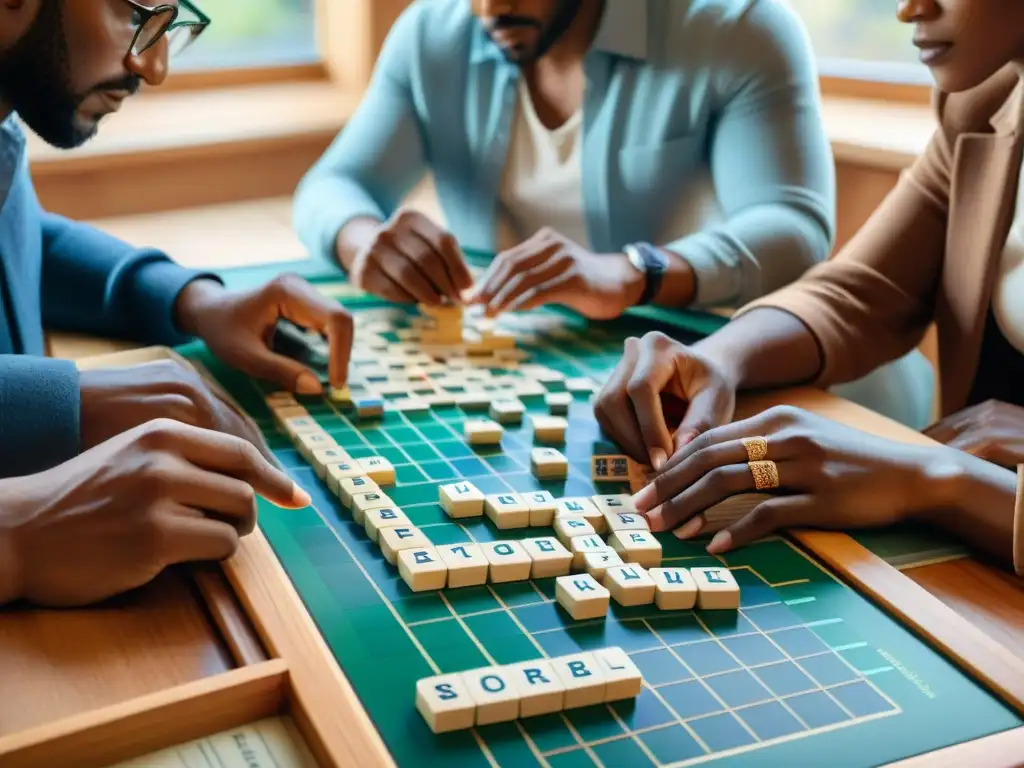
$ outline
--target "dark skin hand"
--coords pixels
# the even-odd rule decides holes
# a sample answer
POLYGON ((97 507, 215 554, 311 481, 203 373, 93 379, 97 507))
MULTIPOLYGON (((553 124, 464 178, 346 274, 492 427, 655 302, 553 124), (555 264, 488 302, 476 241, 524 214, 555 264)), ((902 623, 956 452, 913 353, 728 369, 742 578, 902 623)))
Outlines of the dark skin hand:
POLYGON ((1013 468, 1024 462, 1024 408, 998 401, 988 401, 950 415, 925 430, 925 434, 938 442, 1007 468, 1013 468))
POLYGON ((411 209, 400 209, 386 223, 364 218, 350 221, 339 234, 337 248, 339 260, 349 273, 352 283, 366 292, 398 303, 424 303, 430 305, 461 302, 461 293, 472 285, 472 278, 455 238, 423 214, 411 209))
POLYGON ((749 514, 715 536, 707 550, 718 555, 780 530, 796 527, 834 529, 873 527, 911 519, 942 526, 1005 560, 1009 557, 1016 483, 1014 474, 950 448, 907 445, 870 435, 799 409, 779 406, 746 420, 713 429, 692 440, 667 463, 657 478, 634 498, 639 511, 646 514, 653 531, 676 530, 678 538, 697 536, 706 524, 702 512, 729 497, 756 491, 742 438, 767 437, 769 460, 776 462, 781 485, 749 514))
POLYGON ((236 551, 240 538, 255 530, 257 494, 284 508, 303 508, 311 502, 308 496, 245 440, 163 419, 144 424, 120 435, 45 473, 0 481, 0 604, 19 599, 49 606, 77 606, 98 601, 145 584, 170 565, 184 562, 225 560, 236 551))
POLYGON ((338 303, 323 296, 308 282, 294 275, 283 275, 259 288, 243 292, 228 291, 215 281, 195 280, 180 293, 175 309, 176 324, 183 332, 201 338, 215 355, 229 365, 248 375, 274 383, 286 390, 306 395, 319 395, 324 389, 315 373, 297 361, 272 352, 270 345, 278 320, 287 319, 301 327, 319 332, 327 337, 330 349, 329 378, 331 385, 340 388, 346 384, 353 334, 352 318, 338 303))
POLYGON ((568 238, 551 229, 544 229, 517 247, 499 254, 467 298, 467 302, 485 305, 487 315, 492 317, 504 312, 524 311, 548 304, 558 304, 571 308, 592 319, 611 319, 619 316, 639 299, 644 287, 643 277, 622 254, 594 254, 568 238))

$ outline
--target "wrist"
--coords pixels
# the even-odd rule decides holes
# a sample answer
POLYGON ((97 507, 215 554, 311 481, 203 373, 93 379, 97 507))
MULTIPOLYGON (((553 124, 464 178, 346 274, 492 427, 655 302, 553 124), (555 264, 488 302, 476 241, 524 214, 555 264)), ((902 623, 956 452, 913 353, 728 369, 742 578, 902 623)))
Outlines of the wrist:
POLYGON ((351 272, 356 259, 360 253, 369 247, 375 240, 382 225, 381 221, 372 217, 364 216, 349 220, 340 230, 335 241, 335 256, 342 268, 347 272, 351 272))
POLYGON ((941 447, 923 449, 915 482, 910 490, 910 497, 914 502, 908 516, 917 521, 948 528, 948 516, 970 517, 979 506, 987 511, 996 508, 1004 501, 1009 501, 1011 508, 1016 495, 1016 474, 961 451, 941 447))
POLYGON ((647 275, 636 267, 626 254, 617 254, 613 257, 618 261, 619 268, 622 274, 622 294, 624 303, 627 308, 637 306, 646 288, 647 282, 647 275))
POLYGON ((176 326, 183 333, 191 336, 202 337, 202 319, 208 307, 220 298, 226 290, 222 284, 214 280, 200 278, 191 282, 185 286, 179 294, 175 303, 174 316, 176 326))

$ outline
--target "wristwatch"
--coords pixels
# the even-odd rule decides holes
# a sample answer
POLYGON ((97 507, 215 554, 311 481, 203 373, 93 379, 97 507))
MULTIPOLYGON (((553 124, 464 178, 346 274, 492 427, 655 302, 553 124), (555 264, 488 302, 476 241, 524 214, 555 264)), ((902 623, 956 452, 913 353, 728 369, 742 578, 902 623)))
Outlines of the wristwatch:
POLYGON ((642 306, 650 303, 659 293, 663 280, 669 266, 669 261, 666 255, 650 243, 641 242, 627 245, 623 249, 632 266, 642 273, 645 277, 645 286, 636 306, 642 306))

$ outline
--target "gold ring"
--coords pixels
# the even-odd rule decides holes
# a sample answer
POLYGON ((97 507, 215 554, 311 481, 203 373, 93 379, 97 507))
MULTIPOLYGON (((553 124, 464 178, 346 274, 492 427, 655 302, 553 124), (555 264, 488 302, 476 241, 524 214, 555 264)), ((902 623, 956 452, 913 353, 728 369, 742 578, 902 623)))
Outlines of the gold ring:
POLYGON ((755 488, 759 491, 775 489, 780 488, 780 480, 777 465, 772 461, 758 461, 749 463, 749 467, 755 483, 755 488))
POLYGON ((758 436, 759 437, 743 438, 742 443, 747 452, 748 462, 758 462, 766 460, 768 451, 768 443, 767 438, 758 436))

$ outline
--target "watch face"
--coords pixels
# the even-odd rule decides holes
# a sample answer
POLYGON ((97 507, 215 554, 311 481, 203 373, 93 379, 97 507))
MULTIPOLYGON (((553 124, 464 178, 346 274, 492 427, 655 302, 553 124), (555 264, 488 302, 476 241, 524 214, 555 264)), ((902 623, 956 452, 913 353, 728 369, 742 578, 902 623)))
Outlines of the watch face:
POLYGON ((632 266, 642 273, 646 273, 646 265, 639 251, 634 247, 626 247, 625 252, 632 266))

